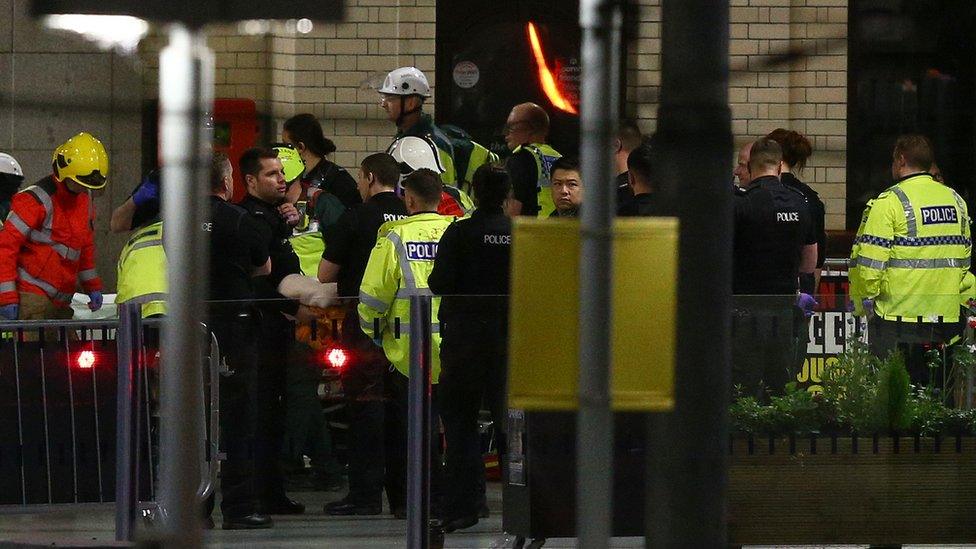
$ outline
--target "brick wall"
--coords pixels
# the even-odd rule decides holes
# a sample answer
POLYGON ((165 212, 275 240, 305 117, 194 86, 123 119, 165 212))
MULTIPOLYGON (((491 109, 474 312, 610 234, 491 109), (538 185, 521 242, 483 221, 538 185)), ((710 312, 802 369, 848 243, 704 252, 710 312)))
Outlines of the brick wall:
MULTIPOLYGON (((311 112, 319 118, 327 137, 333 138, 338 148, 333 161, 352 169, 364 155, 386 149, 395 131, 393 124, 387 121, 375 90, 389 71, 400 66, 413 65, 425 71, 435 89, 434 70, 435 0, 348 0, 346 20, 340 24, 316 23, 310 33, 272 32, 265 36, 242 36, 235 25, 211 29, 209 41, 217 56, 216 97, 254 98, 264 119, 267 140, 278 140, 283 121, 296 113, 311 112)), ((156 67, 158 51, 166 40, 157 36, 144 41, 141 50, 146 66, 156 67)), ((154 95, 158 86, 155 71, 147 71, 146 82, 147 93, 154 95)), ((433 113, 432 97, 425 109, 433 113)))
MULTIPOLYGON (((778 127, 793 129, 806 135, 814 145, 814 153, 800 177, 819 192, 826 205, 828 229, 841 230, 845 229, 847 78, 847 0, 731 0, 730 57, 731 74, 729 92, 733 129, 737 147, 778 127), (788 64, 771 64, 771 56, 801 47, 807 54, 788 64)), ((660 0, 640 0, 638 37, 628 53, 627 87, 628 111, 646 131, 654 131, 660 79, 660 0)))
MULTIPOLYGON (((340 24, 316 24, 310 34, 274 33, 259 37, 240 36, 236 26, 212 30, 211 43, 217 55, 217 97, 251 97, 257 101, 270 140, 278 137, 282 121, 293 114, 310 111, 320 118, 327 135, 334 138, 339 148, 334 160, 351 169, 364 154, 384 149, 395 130, 381 109, 374 89, 389 69, 414 64, 434 78, 435 0, 350 0, 347 20, 340 24)), ((817 188, 827 207, 828 229, 843 229, 845 216, 847 57, 846 52, 847 0, 731 0, 730 54, 731 74, 729 97, 737 146, 779 127, 794 129, 810 137, 816 151, 800 177, 817 188), (787 64, 771 64, 774 55, 801 47, 806 54, 787 64)), ((645 132, 654 131, 660 79, 660 0, 640 0, 638 35, 627 56, 627 114, 636 118, 645 132)), ((159 38, 146 40, 143 49, 146 66, 154 67, 159 38)), ((147 94, 155 94, 154 71, 146 71, 147 94)))

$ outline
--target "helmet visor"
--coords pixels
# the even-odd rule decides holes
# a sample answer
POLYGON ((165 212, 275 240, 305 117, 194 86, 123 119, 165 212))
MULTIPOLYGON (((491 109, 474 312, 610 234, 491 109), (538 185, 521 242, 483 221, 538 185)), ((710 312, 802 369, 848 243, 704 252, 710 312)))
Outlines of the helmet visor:
POLYGON ((101 174, 99 170, 96 170, 89 174, 84 176, 74 176, 73 178, 82 186, 92 189, 99 189, 105 186, 106 182, 106 177, 101 174))

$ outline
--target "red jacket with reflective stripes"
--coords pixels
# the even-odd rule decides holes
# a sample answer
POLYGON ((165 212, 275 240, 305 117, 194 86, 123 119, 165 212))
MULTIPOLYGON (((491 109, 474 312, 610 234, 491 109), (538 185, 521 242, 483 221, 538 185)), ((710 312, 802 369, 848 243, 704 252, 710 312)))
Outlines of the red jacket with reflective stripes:
POLYGON ((14 195, 10 212, 0 232, 0 306, 19 302, 18 292, 28 292, 46 296, 56 304, 63 306, 69 303, 79 280, 86 293, 102 289, 102 283, 95 270, 94 255, 93 214, 88 194, 70 192, 64 184, 50 176, 14 195))

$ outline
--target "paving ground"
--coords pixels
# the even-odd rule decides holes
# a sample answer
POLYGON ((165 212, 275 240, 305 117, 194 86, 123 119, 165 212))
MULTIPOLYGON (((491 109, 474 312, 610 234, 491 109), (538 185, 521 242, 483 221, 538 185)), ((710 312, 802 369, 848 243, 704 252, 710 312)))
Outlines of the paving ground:
MULTIPOLYGON (((205 538, 208 546, 218 548, 378 548, 405 547, 406 522, 386 515, 349 518, 325 516, 322 512, 323 503, 339 498, 341 493, 298 493, 293 496, 308 505, 308 513, 294 517, 277 517, 275 529, 254 531, 208 531, 205 538)), ((112 504, 46 508, 41 512, 14 508, 0 509, 0 547, 7 540, 29 540, 33 542, 85 542, 110 541, 114 539, 114 510, 112 504)), ((501 527, 501 493, 499 484, 490 485, 488 502, 493 515, 469 530, 447 535, 444 548, 468 548, 491 549, 512 546, 513 536, 503 534, 501 527)), ((643 548, 643 538, 616 538, 610 546, 616 548, 643 548)), ((547 540, 545 548, 565 548, 576 547, 575 539, 561 538, 547 540)), ((220 517, 218 511, 214 516, 219 529, 220 517)))

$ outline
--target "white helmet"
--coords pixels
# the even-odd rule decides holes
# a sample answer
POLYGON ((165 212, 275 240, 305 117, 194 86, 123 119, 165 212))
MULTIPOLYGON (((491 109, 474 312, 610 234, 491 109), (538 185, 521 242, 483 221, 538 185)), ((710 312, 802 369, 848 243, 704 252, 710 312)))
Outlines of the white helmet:
POLYGON ((400 67, 388 73, 382 85, 378 91, 383 94, 403 96, 418 95, 427 98, 431 96, 430 87, 427 79, 423 72, 415 67, 400 67))
POLYGON ((426 168, 440 174, 446 170, 441 163, 436 145, 428 139, 411 136, 398 138, 387 151, 397 161, 403 174, 408 174, 419 169, 426 168))
POLYGON ((23 177, 23 171, 18 161, 7 153, 0 153, 0 173, 23 177))

